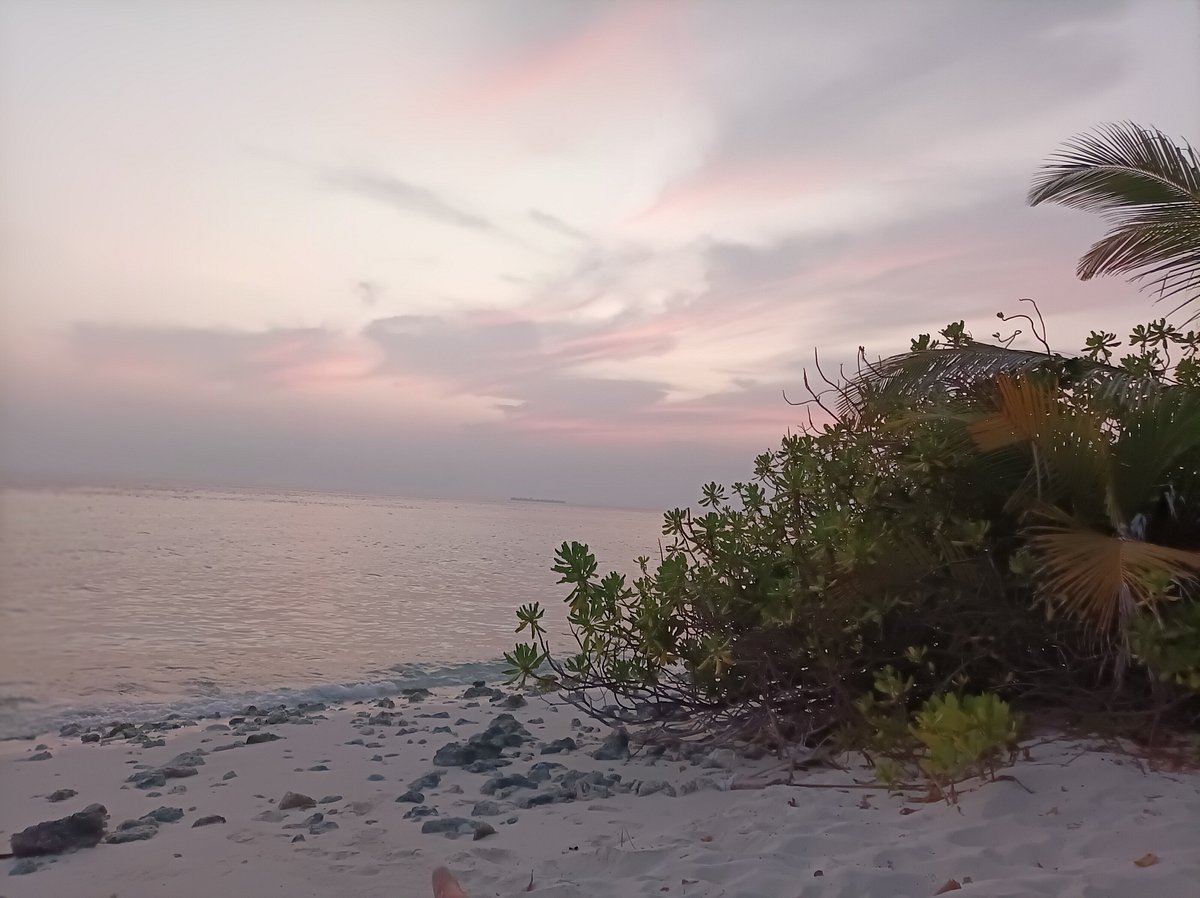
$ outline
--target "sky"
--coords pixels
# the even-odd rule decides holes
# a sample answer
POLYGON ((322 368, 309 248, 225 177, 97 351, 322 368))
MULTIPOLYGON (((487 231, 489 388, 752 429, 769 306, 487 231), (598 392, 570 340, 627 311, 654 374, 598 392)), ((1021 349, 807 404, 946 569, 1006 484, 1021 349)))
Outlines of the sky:
POLYGON ((1103 122, 1133 120, 1200 142, 1200 5, 1191 0, 808 2, 776 0, 385 0, 203 2, 0 0, 0 477, 9 481, 184 483, 488 498, 527 495, 655 509, 694 502, 702 482, 747 479, 754 456, 805 422, 782 396, 797 397, 816 350, 830 370, 853 360, 858 346, 879 357, 907 349, 909 338, 961 318, 982 339, 1026 296, 1038 300, 1056 347, 1074 351, 1093 327, 1120 332, 1165 310, 1120 280, 1077 282, 1075 261, 1104 228, 1094 215, 1023 203, 1035 168, 1068 137, 1103 122))

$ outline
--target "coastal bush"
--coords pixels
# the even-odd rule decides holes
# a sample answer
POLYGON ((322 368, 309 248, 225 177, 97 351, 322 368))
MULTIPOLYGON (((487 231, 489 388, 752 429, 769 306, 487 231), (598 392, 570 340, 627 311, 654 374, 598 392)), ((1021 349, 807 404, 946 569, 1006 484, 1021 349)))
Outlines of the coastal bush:
MULTIPOLYGON (((600 719, 655 721, 665 734, 768 740, 778 746, 822 741, 876 751, 887 765, 880 776, 901 775, 895 761, 916 737, 929 775, 945 777, 989 758, 1013 737, 1016 718, 1008 708, 1109 711, 1194 724, 1200 719, 1200 332, 1159 319, 1134 328, 1125 342, 1104 329, 1091 333, 1079 355, 1054 353, 1035 303, 1028 312, 998 316, 1012 332, 977 341, 961 320, 913 340, 909 352, 874 361, 861 354, 854 374, 809 390, 808 424, 756 459, 748 482, 704 486, 698 508, 667 511, 658 560, 638 559, 639 577, 605 574, 585 543, 563 543, 553 565, 566 585, 572 648, 552 645, 538 604, 518 610, 518 632, 529 636, 507 656, 512 677, 565 688, 569 699, 600 719)), ((1079 276, 1117 274, 1153 282, 1161 295, 1200 299, 1200 163, 1194 150, 1152 129, 1121 124, 1076 138, 1044 166, 1028 199, 1105 212, 1113 229, 1080 261, 1079 276)))
MULTIPOLYGON (((913 711, 935 696, 991 693, 1029 707, 1098 707, 1138 711, 1173 698, 1175 685, 1192 683, 1200 525, 1192 499, 1200 493, 1200 391, 1189 382, 1199 340, 1158 321, 1133 332, 1127 354, 1114 366, 1102 354, 1118 348, 1107 333, 1089 337, 1090 354, 1073 357, 977 342, 959 321, 934 338, 918 336, 909 354, 864 366, 858 376, 813 400, 839 412, 757 457, 750 481, 703 487, 698 510, 675 509, 664 514, 661 556, 638 559, 639 577, 599 573, 599 561, 584 543, 563 543, 553 565, 565 585, 572 648, 550 644, 540 605, 521 607, 517 626, 529 639, 509 653, 510 676, 565 686, 591 714, 614 722, 638 717, 670 734, 812 743, 851 730, 868 745, 903 732, 913 711)), ((947 749, 939 748, 932 763, 943 776, 947 749)))

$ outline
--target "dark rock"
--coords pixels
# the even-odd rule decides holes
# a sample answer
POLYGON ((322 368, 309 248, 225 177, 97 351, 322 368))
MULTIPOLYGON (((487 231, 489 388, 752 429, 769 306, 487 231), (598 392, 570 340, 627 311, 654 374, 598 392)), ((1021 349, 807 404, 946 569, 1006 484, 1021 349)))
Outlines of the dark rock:
POLYGON ((23 759, 26 761, 40 761, 52 759, 52 754, 48 751, 41 751, 23 759))
POLYGON ((389 698, 383 698, 376 701, 375 705, 380 708, 391 709, 395 709, 395 702, 389 698))
POLYGON ((422 701, 432 696, 428 689, 421 688, 401 689, 401 693, 410 704, 422 701))
POLYGON ((47 795, 47 800, 51 802, 60 802, 76 796, 78 794, 76 790, 66 788, 68 789, 60 789, 47 795))
POLYGON ((439 812, 434 808, 423 805, 419 805, 412 808, 403 815, 403 819, 420 819, 439 815, 439 812))
POLYGON ((110 739, 117 738, 135 738, 139 733, 137 727, 131 723, 116 723, 110 729, 105 737, 110 739))
POLYGON ((410 789, 395 799, 396 802, 404 802, 416 804, 422 804, 425 800, 425 794, 414 789, 410 789))
POLYGON ((17 861, 9 871, 9 876, 18 875, 27 875, 35 872, 44 867, 42 863, 32 858, 24 858, 17 861))
POLYGON ((498 816, 501 812, 501 808, 496 802, 488 800, 484 800, 476 803, 471 812, 471 817, 489 817, 498 816))
POLYGON ((531 768, 528 775, 529 779, 537 783, 545 782, 551 778, 553 771, 566 769, 561 763, 542 761, 534 764, 531 768))
POLYGON ((448 726, 439 726, 435 727, 431 730, 431 734, 453 734, 452 729, 448 726))
POLYGON ((466 718, 460 717, 455 721, 454 726, 473 725, 475 721, 466 718))
POLYGON ((147 738, 143 736, 139 742, 142 748, 151 748, 164 747, 166 743, 165 739, 160 738, 156 739, 147 738))
POLYGON ((205 765, 204 753, 201 749, 182 753, 173 758, 166 766, 172 767, 189 768, 193 768, 205 765))
POLYGON ((277 823, 281 822, 287 818, 286 813, 275 809, 270 809, 254 816, 252 819, 260 822, 277 823))
POLYGON ((448 817, 434 820, 427 820, 422 826, 422 834, 444 834, 448 836, 453 836, 471 833, 474 841, 495 833, 495 829, 485 822, 459 817, 448 817))
POLYGON ((637 796, 645 796, 658 793, 663 793, 672 797, 676 797, 676 790, 668 783, 664 781, 643 781, 638 784, 636 791, 637 796))
POLYGON ((198 774, 198 770, 194 767, 190 766, 165 766, 157 770, 167 779, 173 779, 190 777, 198 774))
POLYGON ((481 786, 480 792, 485 795, 492 795, 501 790, 516 788, 537 789, 539 785, 529 778, 520 774, 511 774, 490 779, 481 786))
POLYGON ((306 841, 305 836, 301 834, 296 834, 291 840, 292 843, 302 842, 306 841))
POLYGON ((80 735, 82 732, 82 726, 77 723, 69 723, 60 727, 59 736, 62 737, 70 737, 80 735))
POLYGON ((339 795, 329 795, 320 799, 319 804, 328 804, 337 802, 343 800, 343 796, 339 795))
POLYGON ((223 816, 219 815, 209 815, 197 819, 192 823, 192 828, 197 828, 217 824, 223 824, 227 822, 223 816))
POLYGON ((308 768, 308 771, 313 772, 321 772, 331 770, 328 766, 324 764, 317 764, 308 768))
POLYGON ((166 777, 159 771, 155 770, 137 771, 125 780, 134 784, 137 789, 149 789, 165 787, 166 781, 166 777))
POLYGON ((527 719, 527 723, 534 725, 540 725, 544 724, 544 719, 541 717, 532 717, 527 719))
POLYGON ((542 748, 540 753, 544 755, 561 753, 565 751, 575 751, 578 747, 576 741, 570 737, 566 737, 561 739, 555 740, 547 744, 542 748))
POLYGON ((597 760, 623 760, 628 759, 629 755, 628 747, 629 743, 628 733, 622 728, 614 728, 598 748, 591 753, 591 757, 597 760))
POLYGON ((383 781, 386 779, 383 775, 376 773, 368 775, 367 780, 374 782, 383 781))
POLYGON ((273 711, 268 715, 263 722, 266 725, 277 725, 285 723, 289 721, 289 715, 286 710, 281 708, 273 711))
POLYGON ((316 807, 316 801, 312 798, 306 795, 289 791, 280 800, 278 806, 279 810, 288 810, 296 808, 305 809, 316 807))
POLYGON ((143 822, 139 820, 127 820, 121 824, 116 831, 108 835, 104 841, 109 844, 121 844, 136 841, 146 840, 154 837, 158 831, 158 825, 153 822, 143 822))
POLYGON ((267 732, 262 733, 255 733, 248 736, 245 742, 246 745, 260 744, 279 740, 281 737, 273 733, 267 732))
POLYGON ((83 847, 92 847, 99 843, 105 833, 107 822, 107 811, 102 805, 94 804, 77 813, 63 818, 37 824, 12 835, 10 841, 13 853, 17 858, 61 853, 83 847))
POLYGON ((450 715, 448 711, 441 711, 439 712, 415 715, 419 718, 432 719, 449 719, 450 715))
POLYGON ((338 829, 339 825, 333 821, 326 820, 309 826, 309 834, 314 836, 338 829))
POLYGON ((98 743, 101 739, 100 733, 90 732, 82 735, 80 739, 82 743, 98 743))
POLYGON ((504 749, 511 747, 519 747, 532 737, 511 714, 499 714, 482 732, 472 735, 465 744, 457 743, 449 743, 435 752, 434 763, 440 766, 466 766, 480 760, 494 760, 500 758, 504 749))
POLYGON ((222 776, 222 781, 227 781, 237 777, 237 772, 230 770, 222 776))
POLYGON ((525 697, 519 694, 514 694, 506 697, 501 704, 504 708, 513 710, 525 707, 527 704, 525 697))
POLYGON ((493 772, 497 770, 511 765, 510 761, 498 758, 482 759, 474 761, 464 768, 467 772, 479 774, 493 772))
POLYGON ((492 689, 480 682, 465 690, 461 697, 465 700, 490 697, 492 693, 492 689))
POLYGON ((171 823, 176 822, 184 817, 184 812, 181 808, 169 807, 164 806, 155 809, 142 817, 142 821, 151 819, 158 823, 171 823))
POLYGON ((565 794, 556 789, 543 791, 530 796, 523 797, 517 800, 517 806, 522 809, 527 809, 539 806, 554 804, 566 800, 570 800, 565 794))

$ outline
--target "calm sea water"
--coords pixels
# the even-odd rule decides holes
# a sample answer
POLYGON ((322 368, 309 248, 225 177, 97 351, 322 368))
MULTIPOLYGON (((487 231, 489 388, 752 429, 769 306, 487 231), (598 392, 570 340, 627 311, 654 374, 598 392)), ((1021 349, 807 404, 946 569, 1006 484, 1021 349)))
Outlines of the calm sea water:
POLYGON ((515 606, 536 599, 560 612, 563 590, 550 568, 555 547, 570 538, 590 543, 605 569, 633 570, 633 558, 656 551, 661 516, 656 513, 531 503, 416 500, 331 494, 246 491, 88 490, 4 490, 0 502, 0 736, 29 731, 67 719, 162 716, 164 710, 211 714, 255 701, 361 697, 407 686, 498 676, 500 653, 512 647, 515 606))

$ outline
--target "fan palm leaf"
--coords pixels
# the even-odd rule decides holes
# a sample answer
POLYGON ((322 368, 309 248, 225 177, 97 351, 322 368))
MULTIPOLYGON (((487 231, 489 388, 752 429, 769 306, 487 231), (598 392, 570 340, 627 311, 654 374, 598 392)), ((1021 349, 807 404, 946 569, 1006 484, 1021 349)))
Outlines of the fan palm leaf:
POLYGON ((1153 585, 1155 580, 1190 579, 1200 574, 1200 552, 1154 544, 1090 529, 1055 509, 1048 523, 1035 527, 1029 545, 1036 559, 1039 594, 1050 604, 1082 618, 1102 631, 1108 631, 1118 622, 1126 623, 1137 609, 1150 605, 1158 597, 1153 585))
POLYGON ((1029 191, 1028 202, 1032 205, 1048 202, 1102 214, 1111 224, 1111 230, 1088 250, 1078 263, 1077 274, 1084 280, 1100 275, 1119 275, 1151 283, 1162 298, 1183 295, 1180 308, 1200 298, 1200 155, 1187 143, 1180 145, 1158 130, 1120 122, 1074 137, 1044 165, 1029 191))

